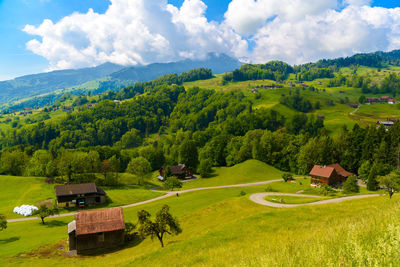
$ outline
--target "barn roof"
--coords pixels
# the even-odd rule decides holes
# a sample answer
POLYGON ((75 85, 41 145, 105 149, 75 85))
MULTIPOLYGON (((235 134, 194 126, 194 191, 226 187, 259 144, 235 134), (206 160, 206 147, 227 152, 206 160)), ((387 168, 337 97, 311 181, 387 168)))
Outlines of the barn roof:
POLYGON ((98 192, 98 188, 97 188, 95 183, 86 183, 84 184, 75 184, 61 185, 57 185, 55 186, 56 196, 65 196, 79 194, 96 193, 98 192))
POLYGON ((329 167, 333 167, 339 175, 344 176, 342 177, 347 177, 353 175, 353 173, 346 171, 340 164, 336 163, 334 164, 328 165, 329 167))
POLYGON ((76 224, 76 236, 81 235, 97 233, 114 231, 121 230, 125 230, 125 224, 124 220, 123 211, 121 207, 115 207, 117 208, 112 208, 100 210, 86 211, 80 211, 76 214, 75 218, 76 224))
POLYGON ((180 164, 176 165, 170 166, 171 172, 173 174, 184 174, 185 172, 185 168, 187 167, 183 164, 180 164))
POLYGON ((311 170, 310 175, 315 176, 325 177, 327 178, 331 177, 334 172, 335 172, 335 168, 328 166, 326 166, 314 165, 313 169, 311 170))

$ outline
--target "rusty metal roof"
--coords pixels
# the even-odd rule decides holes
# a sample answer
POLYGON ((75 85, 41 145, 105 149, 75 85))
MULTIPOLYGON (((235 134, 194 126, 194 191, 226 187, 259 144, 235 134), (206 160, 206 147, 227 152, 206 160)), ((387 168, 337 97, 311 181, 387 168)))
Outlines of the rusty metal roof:
POLYGON ((97 233, 114 231, 119 230, 125 230, 125 225, 123 211, 121 207, 115 207, 117 208, 112 208, 100 210, 86 211, 80 211, 75 215, 76 227, 76 236, 81 235, 97 233))
POLYGON ((170 166, 171 172, 173 175, 178 174, 184 174, 185 172, 185 168, 187 167, 183 164, 180 164, 176 165, 170 166))
POLYGON ((95 183, 86 183, 84 184, 75 184, 61 185, 57 185, 55 186, 56 196, 66 196, 78 194, 97 193, 97 188, 95 183))

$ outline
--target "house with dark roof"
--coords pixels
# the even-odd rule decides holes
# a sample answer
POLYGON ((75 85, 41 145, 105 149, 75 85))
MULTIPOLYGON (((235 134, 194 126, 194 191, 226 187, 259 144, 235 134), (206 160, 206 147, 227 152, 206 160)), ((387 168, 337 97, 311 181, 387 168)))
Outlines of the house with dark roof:
POLYGON ((93 205, 101 204, 106 202, 106 194, 103 189, 97 187, 95 183, 85 183, 83 184, 76 184, 56 185, 55 188, 57 200, 58 203, 65 203, 65 207, 69 207, 71 204, 77 207, 83 207, 93 205))
MULTIPOLYGON (((188 177, 192 177, 193 175, 193 171, 188 168, 185 164, 179 164, 177 165, 173 165, 169 167, 171 171, 171 175, 174 176, 175 176, 180 179, 184 179, 188 177)), ((164 166, 160 169, 160 175, 161 177, 165 177, 166 168, 168 167, 164 166)))
POLYGON ((311 186, 314 187, 322 185, 326 185, 335 186, 342 184, 349 176, 354 175, 353 173, 347 171, 341 166, 337 163, 326 166, 314 165, 314 166, 309 174, 310 174, 311 178, 311 186))
POLYGON ((118 246, 124 243, 125 231, 125 225, 123 211, 121 207, 115 207, 117 208, 112 208, 100 210, 84 211, 79 211, 75 216, 75 220, 68 224, 69 245, 70 251, 76 250, 77 254, 96 252, 98 249, 111 248, 118 246))

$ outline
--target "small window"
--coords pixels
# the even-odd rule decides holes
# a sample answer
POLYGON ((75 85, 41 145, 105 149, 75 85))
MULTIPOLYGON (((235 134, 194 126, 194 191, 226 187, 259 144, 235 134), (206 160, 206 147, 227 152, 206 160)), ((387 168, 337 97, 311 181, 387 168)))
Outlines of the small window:
POLYGON ((98 241, 100 242, 104 242, 104 233, 98 233, 98 241))

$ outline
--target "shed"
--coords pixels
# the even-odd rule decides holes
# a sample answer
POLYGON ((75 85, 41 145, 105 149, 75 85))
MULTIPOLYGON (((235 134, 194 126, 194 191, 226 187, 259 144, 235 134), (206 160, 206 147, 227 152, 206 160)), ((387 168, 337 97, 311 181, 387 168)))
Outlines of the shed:
POLYGON ((79 211, 75 216, 75 220, 68 224, 69 246, 70 250, 76 250, 77 254, 94 252, 99 249, 110 248, 123 244, 125 232, 125 225, 122 207, 115 207, 117 208, 112 208, 100 210, 86 211, 79 211))
POLYGON ((97 187, 95 183, 85 183, 83 184, 76 184, 56 185, 55 188, 57 200, 58 203, 66 203, 66 207, 71 203, 79 207, 84 207, 88 205, 92 205, 101 204, 106 201, 106 194, 103 189, 97 187))
MULTIPOLYGON (((177 164, 179 165, 174 165, 169 167, 173 176, 175 176, 180 179, 184 179, 187 177, 192 177, 193 175, 193 171, 188 168, 185 164, 177 164)), ((160 176, 165 177, 166 166, 163 166, 160 170, 160 176)))

